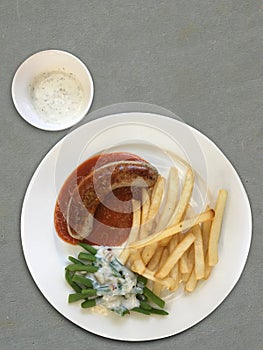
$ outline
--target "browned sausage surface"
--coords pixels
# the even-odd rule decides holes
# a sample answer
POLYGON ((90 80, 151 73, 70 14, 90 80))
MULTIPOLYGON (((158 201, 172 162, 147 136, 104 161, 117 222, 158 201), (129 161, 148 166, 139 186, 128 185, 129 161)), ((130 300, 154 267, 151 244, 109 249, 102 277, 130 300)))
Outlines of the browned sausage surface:
POLYGON ((71 236, 78 239, 87 238, 92 231, 94 214, 99 204, 104 202, 107 195, 112 191, 118 188, 131 187, 152 187, 156 181, 158 176, 158 171, 153 166, 146 162, 142 161, 125 160, 110 163, 94 169, 88 176, 83 179, 73 192, 68 206, 67 215, 68 230, 71 236))

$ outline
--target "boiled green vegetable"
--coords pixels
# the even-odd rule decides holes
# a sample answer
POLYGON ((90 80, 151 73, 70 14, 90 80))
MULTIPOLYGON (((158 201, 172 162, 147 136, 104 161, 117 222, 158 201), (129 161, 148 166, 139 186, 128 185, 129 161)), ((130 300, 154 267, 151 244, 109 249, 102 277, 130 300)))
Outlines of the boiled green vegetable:
POLYGON ((78 255, 78 259, 71 256, 67 257, 72 264, 67 265, 65 269, 65 278, 75 293, 69 294, 68 299, 69 303, 77 302, 82 300, 81 308, 90 308, 99 304, 110 309, 119 315, 123 316, 128 314, 132 311, 146 315, 168 315, 168 312, 163 309, 165 305, 165 301, 152 292, 147 286, 147 279, 140 275, 134 274, 128 269, 112 254, 110 249, 104 248, 99 250, 85 243, 78 243, 85 251, 81 251, 78 255), (132 289, 129 293, 133 293, 133 300, 137 300, 133 306, 128 307, 126 302, 122 303, 117 306, 105 306, 105 301, 103 305, 104 296, 110 297, 117 296, 124 301, 128 298, 126 288, 124 292, 122 283, 127 283, 126 278, 132 274, 132 289), (107 282, 107 278, 103 279, 104 272, 111 276, 118 282, 114 284, 107 282), (153 304, 157 305, 160 308, 152 307, 153 304), (139 307, 133 307, 136 303, 139 307), (96 276, 97 272, 100 277, 96 276), (100 281, 101 277, 104 282, 100 281), (106 268, 105 272, 102 268, 106 268))

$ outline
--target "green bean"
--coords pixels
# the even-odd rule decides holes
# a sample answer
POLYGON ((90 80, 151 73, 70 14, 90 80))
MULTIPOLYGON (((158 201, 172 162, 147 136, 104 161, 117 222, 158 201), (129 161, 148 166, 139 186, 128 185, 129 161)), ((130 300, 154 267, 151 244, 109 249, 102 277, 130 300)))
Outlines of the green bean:
POLYGON ((75 271, 84 271, 88 272, 93 273, 98 271, 98 267, 91 265, 85 265, 75 264, 71 264, 66 267, 67 270, 72 272, 75 271))
POLYGON ((126 310, 122 310, 124 311, 119 315, 124 316, 127 314, 130 314, 130 312, 127 308, 126 310))
POLYGON ((140 308, 147 310, 151 310, 152 308, 147 302, 143 301, 141 301, 140 304, 140 308))
POLYGON ((120 277, 121 279, 122 276, 118 270, 116 269, 115 265, 111 262, 110 261, 109 265, 112 271, 114 276, 116 277, 120 277))
POLYGON ((139 275, 137 275, 137 282, 139 283, 143 283, 141 284, 146 285, 148 280, 147 279, 146 277, 139 275))
POLYGON ((82 242, 77 243, 83 248, 89 252, 90 253, 94 255, 97 253, 97 249, 96 249, 90 245, 82 242))
POLYGON ((136 296, 139 301, 146 301, 149 299, 143 294, 137 294, 136 296))
POLYGON ((84 265, 84 263, 77 259, 71 256, 70 257, 69 255, 68 260, 75 264, 77 264, 84 265))
POLYGON ((106 285, 101 285, 103 286, 98 285, 100 286, 94 286, 94 287, 97 291, 97 295, 103 296, 108 295, 112 295, 112 288, 111 290, 110 286, 106 285))
POLYGON ((113 308, 110 310, 116 313, 121 316, 123 316, 127 314, 130 314, 129 310, 126 307, 122 306, 118 306, 120 307, 113 308))
POLYGON ((75 302, 80 300, 89 298, 91 296, 88 294, 79 293, 75 293, 73 294, 69 294, 68 298, 68 302, 70 303, 75 302))
POLYGON ((138 307, 135 307, 131 310, 133 311, 147 315, 150 315, 151 314, 149 310, 146 310, 142 308, 138 307))
POLYGON ((90 299, 92 300, 87 300, 81 303, 81 307, 84 308, 88 308, 96 306, 96 299, 90 299))
POLYGON ((76 292, 81 292, 82 288, 76 283, 75 282, 77 281, 73 281, 73 277, 75 276, 72 277, 69 271, 66 270, 65 274, 65 278, 68 283, 75 291, 76 292))
POLYGON ((145 286, 143 290, 144 295, 148 297, 152 302, 162 308, 165 306, 165 301, 152 292, 150 289, 145 286))
POLYGON ((168 315, 170 314, 166 311, 162 309, 151 308, 150 312, 153 314, 164 315, 168 315))
POLYGON ((97 291, 95 289, 91 288, 86 288, 88 289, 83 289, 81 292, 82 294, 90 296, 95 296, 97 295, 97 291))
POLYGON ((93 286, 92 281, 89 279, 83 276, 81 276, 76 274, 70 279, 74 282, 80 283, 81 284, 87 287, 88 287, 92 288, 93 286))
POLYGON ((166 315, 170 314, 166 311, 162 309, 159 309, 151 307, 152 306, 147 303, 148 302, 141 301, 140 304, 140 308, 145 310, 150 311, 151 314, 166 315))
POLYGON ((89 253, 89 254, 84 252, 80 252, 78 256, 78 259, 90 261, 95 262, 97 260, 95 256, 94 255, 89 253))

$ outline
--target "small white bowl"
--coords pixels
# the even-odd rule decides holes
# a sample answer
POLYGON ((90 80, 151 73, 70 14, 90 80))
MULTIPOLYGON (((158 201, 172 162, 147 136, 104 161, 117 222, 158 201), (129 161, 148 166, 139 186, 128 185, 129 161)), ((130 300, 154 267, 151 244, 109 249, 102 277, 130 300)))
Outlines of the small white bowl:
POLYGON ((13 79, 11 91, 14 104, 19 114, 30 124, 40 129, 52 131, 64 130, 73 126, 82 120, 87 113, 92 103, 94 92, 94 84, 90 73, 86 66, 76 57, 68 52, 56 50, 45 50, 37 53, 31 56, 23 62, 16 72, 13 79))

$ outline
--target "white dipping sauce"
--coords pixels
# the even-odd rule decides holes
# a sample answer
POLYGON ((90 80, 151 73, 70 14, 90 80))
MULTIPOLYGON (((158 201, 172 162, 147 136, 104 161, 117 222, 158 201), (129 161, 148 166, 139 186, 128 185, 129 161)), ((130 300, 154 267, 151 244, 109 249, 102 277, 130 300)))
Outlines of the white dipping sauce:
POLYGON ((33 80, 29 87, 30 89, 30 95, 34 107, 40 117, 46 122, 57 124, 73 121, 79 113, 83 106, 84 98, 84 91, 80 83, 72 73, 61 71, 50 71, 39 75, 33 80))

